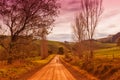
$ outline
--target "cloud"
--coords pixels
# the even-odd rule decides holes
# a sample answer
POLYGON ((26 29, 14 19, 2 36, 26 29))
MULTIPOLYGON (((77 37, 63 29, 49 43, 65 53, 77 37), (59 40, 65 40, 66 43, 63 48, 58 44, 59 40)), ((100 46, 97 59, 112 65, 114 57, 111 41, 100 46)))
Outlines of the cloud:
POLYGON ((112 24, 107 27, 112 28, 114 28, 119 27, 114 24, 112 24))
POLYGON ((71 0, 71 1, 67 3, 70 5, 74 5, 75 3, 75 5, 80 3, 80 0, 71 0))
POLYGON ((62 41, 62 42, 67 41, 72 41, 72 37, 71 34, 52 34, 54 35, 50 35, 48 36, 48 40, 49 40, 62 41))
POLYGON ((72 13, 66 13, 68 14, 60 15, 60 17, 58 17, 55 23, 58 24, 70 23, 73 19, 73 17, 74 17, 72 13))
POLYGON ((74 11, 76 12, 80 10, 80 7, 77 7, 76 6, 72 7, 66 8, 63 10, 71 12, 74 11))
POLYGON ((103 14, 104 15, 103 18, 106 19, 107 17, 107 19, 115 16, 120 14, 120 10, 116 9, 118 10, 113 10, 115 9, 108 11, 103 14))
POLYGON ((105 37, 109 35, 109 33, 97 32, 96 33, 94 36, 95 39, 97 39, 105 37))
POLYGON ((78 0, 66 0, 62 2, 62 6, 63 5, 61 9, 63 12, 75 12, 80 10, 80 6, 78 5, 80 5, 80 1, 78 0), (65 2, 66 2, 66 3, 65 4, 65 2))

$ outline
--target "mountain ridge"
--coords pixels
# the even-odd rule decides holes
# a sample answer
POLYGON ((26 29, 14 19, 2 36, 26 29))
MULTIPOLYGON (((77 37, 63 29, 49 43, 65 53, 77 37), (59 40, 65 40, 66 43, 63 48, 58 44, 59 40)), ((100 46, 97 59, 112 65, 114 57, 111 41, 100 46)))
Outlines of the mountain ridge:
POLYGON ((113 35, 110 35, 104 38, 97 39, 97 41, 105 43, 116 43, 117 41, 120 37, 120 32, 117 33, 113 35))

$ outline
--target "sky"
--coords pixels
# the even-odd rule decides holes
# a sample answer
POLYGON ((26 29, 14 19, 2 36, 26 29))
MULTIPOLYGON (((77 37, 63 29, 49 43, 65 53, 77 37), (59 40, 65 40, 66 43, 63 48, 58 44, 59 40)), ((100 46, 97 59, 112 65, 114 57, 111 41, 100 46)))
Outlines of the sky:
MULTIPOLYGON (((61 41, 73 41, 72 35, 73 31, 72 29, 72 25, 74 22, 75 14, 80 10, 79 3, 80 0, 61 0, 60 2, 61 4, 60 13, 56 19, 53 30, 51 33, 51 34, 48 35, 48 39, 50 40, 61 41)), ((104 11, 101 16, 100 20, 95 31, 94 39, 95 37, 95 39, 107 37, 107 36, 118 33, 119 31, 120 33, 120 0, 103 0, 103 5, 104 11)))

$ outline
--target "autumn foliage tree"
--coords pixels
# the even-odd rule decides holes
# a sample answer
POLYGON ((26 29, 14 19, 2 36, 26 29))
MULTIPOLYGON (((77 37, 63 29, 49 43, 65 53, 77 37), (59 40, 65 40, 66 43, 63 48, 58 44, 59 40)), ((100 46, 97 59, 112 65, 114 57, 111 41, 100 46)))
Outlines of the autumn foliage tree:
MULTIPOLYGON (((48 55, 48 47, 47 36, 52 30, 54 21, 55 21, 53 17, 54 16, 48 16, 50 17, 46 16, 48 17, 44 18, 44 21, 42 23, 38 21, 38 24, 37 22, 39 29, 34 29, 34 31, 33 35, 40 39, 41 43, 41 48, 40 46, 41 50, 41 54, 40 52, 42 59, 43 59, 47 57, 48 55)), ((58 14, 54 15, 55 16, 58 14)))
POLYGON ((17 44, 21 44, 21 42, 19 43, 17 43, 18 39, 20 36, 24 36, 28 37, 29 36, 33 36, 33 33, 36 31, 33 29, 41 29, 41 27, 45 27, 41 25, 44 24, 48 24, 45 22, 49 22, 49 19, 54 20, 54 16, 56 16, 58 11, 57 12, 58 7, 57 2, 56 0, 0 0, 0 17, 2 25, 1 24, 0 30, 0 34, 4 36, 1 36, 0 39, 1 37, 0 42, 1 46, 5 48, 8 54, 8 63, 11 63, 13 58, 13 56, 12 58, 14 48, 17 44), (8 40, 7 38, 6 40, 5 35, 9 36, 8 40), (7 43, 6 41, 7 39, 7 43))

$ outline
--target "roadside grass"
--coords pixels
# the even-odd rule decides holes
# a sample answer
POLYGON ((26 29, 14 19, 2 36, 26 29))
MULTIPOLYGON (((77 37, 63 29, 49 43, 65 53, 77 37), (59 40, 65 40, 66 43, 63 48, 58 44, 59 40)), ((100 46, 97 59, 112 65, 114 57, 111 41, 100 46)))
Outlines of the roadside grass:
MULTIPOLYGON (((85 80, 89 80, 87 79, 92 80, 99 80, 97 78, 87 72, 87 71, 80 69, 80 67, 72 62, 68 63, 65 58, 65 56, 60 56, 60 59, 64 65, 67 65, 67 67, 70 67, 78 72, 79 72, 80 75, 79 76, 81 75, 81 78, 84 78, 85 80)), ((75 73, 74 72, 74 74, 75 74, 75 73)))
POLYGON ((95 75, 102 80, 119 80, 120 78, 120 74, 119 76, 120 70, 120 62, 119 64, 120 58, 120 48, 118 47, 114 47, 112 48, 104 49, 96 50, 95 53, 95 58, 94 63, 91 68, 94 68, 90 71, 90 68, 86 68, 88 69, 88 71, 95 75))
POLYGON ((103 49, 105 48, 99 49, 94 51, 94 59, 92 63, 88 63, 85 67, 85 65, 82 64, 84 64, 83 60, 80 59, 76 56, 72 56, 69 54, 68 53, 69 57, 67 59, 63 59, 65 60, 69 63, 74 66, 79 67, 79 69, 83 69, 87 71, 89 73, 93 75, 99 79, 102 80, 120 80, 120 61, 119 63, 120 59, 120 48, 118 47, 110 47, 112 48, 107 48, 103 49), (69 59, 70 57, 71 59, 71 60, 69 59))
POLYGON ((53 54, 49 56, 45 59, 43 60, 42 61, 40 57, 29 58, 22 60, 17 60, 11 65, 5 65, 4 67, 0 67, 0 80, 18 80, 22 75, 27 73, 30 72, 36 68, 42 67, 43 66, 47 64, 55 55, 53 54))

